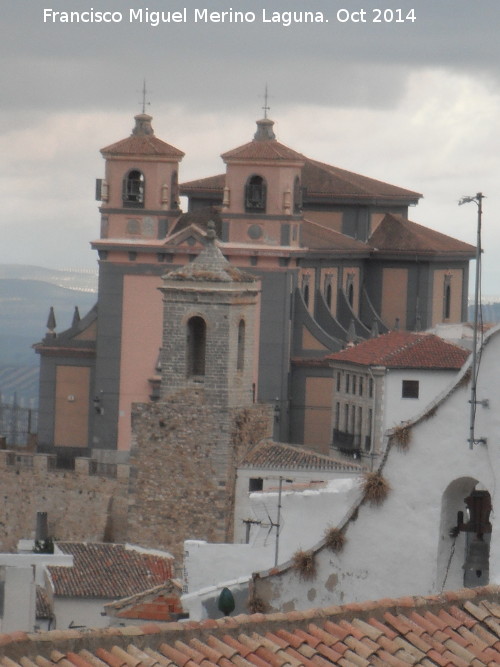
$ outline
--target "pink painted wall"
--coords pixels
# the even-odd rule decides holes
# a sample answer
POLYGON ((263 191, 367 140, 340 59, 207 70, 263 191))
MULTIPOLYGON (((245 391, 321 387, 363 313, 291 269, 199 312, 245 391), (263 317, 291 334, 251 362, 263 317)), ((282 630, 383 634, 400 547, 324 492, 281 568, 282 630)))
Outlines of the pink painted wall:
POLYGON ((132 403, 148 401, 151 389, 148 379, 154 375, 162 336, 162 298, 158 288, 161 284, 161 276, 129 276, 124 278, 122 339, 118 436, 118 450, 130 450, 130 419, 132 403))
MULTIPOLYGON (((131 170, 136 169, 144 173, 145 183, 145 195, 144 208, 139 208, 131 214, 130 210, 126 213, 109 213, 107 238, 119 238, 139 236, 143 233, 134 235, 127 232, 127 222, 129 218, 143 219, 145 210, 153 210, 157 211, 166 208, 170 209, 171 183, 172 173, 179 170, 179 165, 177 161, 163 161, 156 156, 153 161, 142 158, 115 158, 106 160, 105 179, 108 184, 108 201, 102 203, 102 212, 105 216, 107 209, 123 209, 122 192, 122 184, 124 176, 131 170), (168 187, 168 205, 162 205, 162 187, 165 183, 168 187)), ((157 237, 157 217, 151 216, 155 226, 153 230, 153 238, 157 237)))
POLYGON ((263 176, 267 183, 267 204, 266 215, 283 215, 283 194, 286 190, 290 190, 293 199, 294 184, 296 176, 300 178, 301 170, 297 163, 289 163, 285 165, 269 165, 264 163, 256 164, 229 164, 227 169, 226 184, 230 191, 230 200, 229 213, 245 213, 244 204, 244 188, 248 178, 253 175, 263 176))

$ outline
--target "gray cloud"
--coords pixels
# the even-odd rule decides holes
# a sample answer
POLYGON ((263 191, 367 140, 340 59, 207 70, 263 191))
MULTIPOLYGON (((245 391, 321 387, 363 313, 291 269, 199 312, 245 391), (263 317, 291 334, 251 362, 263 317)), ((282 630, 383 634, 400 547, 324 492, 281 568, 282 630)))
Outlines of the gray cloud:
MULTIPOLYGON (((412 218, 474 242, 469 212, 457 213, 456 198, 483 188, 489 196, 484 209, 492 212, 500 203, 495 201, 500 87, 500 2, 494 0, 311 0, 306 4, 297 0, 236 1, 208 0, 205 5, 214 10, 246 8, 259 14, 264 6, 270 11, 303 10, 325 11, 329 24, 282 26, 251 24, 153 26, 124 23, 117 25, 43 24, 43 7, 67 11, 90 9, 124 11, 142 6, 156 12, 205 6, 192 0, 135 2, 130 0, 2 0, 0 147, 10 166, 0 179, 0 191, 3 203, 1 261, 31 262, 44 265, 95 264, 87 242, 97 235, 98 214, 92 196, 93 178, 103 173, 98 148, 129 134, 133 115, 140 110, 142 78, 147 79, 155 130, 187 153, 181 169, 184 179, 221 171, 220 153, 251 138, 254 119, 262 113, 264 83, 269 83, 271 115, 278 121, 278 137, 298 150, 346 168, 424 192, 426 198, 412 218), (407 12, 415 5, 416 22, 400 24, 339 24, 334 20, 338 8, 366 9, 368 18, 375 6, 407 12)), ((500 233, 488 240, 490 252, 500 251, 500 233)), ((498 273, 489 284, 500 284, 498 273)))

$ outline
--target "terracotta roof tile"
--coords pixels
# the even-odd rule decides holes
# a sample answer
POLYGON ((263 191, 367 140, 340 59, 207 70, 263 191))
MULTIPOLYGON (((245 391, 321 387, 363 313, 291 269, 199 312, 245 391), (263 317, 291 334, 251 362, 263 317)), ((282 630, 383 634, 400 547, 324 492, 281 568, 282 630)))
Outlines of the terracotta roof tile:
POLYGON ((51 603, 47 592, 43 586, 37 585, 36 588, 36 619, 51 619, 54 615, 51 603))
POLYGON ((185 154, 176 148, 156 137, 151 124, 152 117, 146 114, 139 114, 135 116, 135 126, 132 131, 132 134, 127 138, 114 143, 101 149, 101 153, 106 157, 114 155, 128 155, 161 156, 180 160, 185 154))
POLYGON ((328 356, 329 360, 368 366, 383 366, 389 368, 406 368, 459 370, 468 358, 470 352, 460 347, 450 343, 433 334, 407 332, 409 331, 391 331, 328 356))
POLYGON ((475 254, 475 247, 471 245, 411 221, 401 215, 387 214, 368 240, 369 245, 381 253, 399 253, 408 252, 433 255, 447 254, 460 255, 472 258, 475 254))
POLYGON ((368 255, 370 251, 370 247, 365 243, 336 231, 323 226, 316 222, 304 219, 301 225, 301 245, 306 248, 313 251, 327 250, 331 253, 333 251, 338 251, 344 253, 368 255))
MULTIPOLYGON (((351 200, 361 200, 365 202, 371 200, 399 201, 406 204, 415 203, 421 198, 422 194, 331 165, 308 158, 277 142, 261 142, 253 141, 223 155, 236 158, 253 159, 292 159, 304 161, 302 169, 302 183, 305 204, 311 199, 324 199, 340 201, 351 200), (267 148, 263 148, 257 144, 270 144, 267 148)), ((181 194, 204 193, 219 193, 221 200, 225 183, 225 173, 184 183, 180 187, 181 194)))
POLYGON ((478 667, 486 665, 500 665, 500 626, 498 622, 500 588, 493 586, 451 595, 407 598, 318 609, 310 609, 305 612, 245 615, 211 621, 210 625, 192 622, 101 629, 95 632, 59 631, 32 634, 16 633, 0 636, 0 663, 6 667, 54 667, 214 667, 278 667, 385 666, 418 665, 424 667, 478 667))
POLYGON ((399 199, 417 201, 422 195, 418 193, 374 179, 331 165, 307 158, 302 173, 302 183, 306 190, 305 197, 315 195, 339 198, 390 199, 399 199))
POLYGON ((173 558, 135 550, 131 547, 118 544, 57 542, 57 546, 63 553, 74 555, 74 566, 70 568, 52 566, 48 568, 56 596, 69 597, 105 598, 110 599, 130 596, 164 583, 173 576, 173 558))
POLYGON ((274 441, 263 441, 251 449, 242 461, 240 466, 247 467, 253 467, 276 468, 286 467, 292 469, 299 469, 304 468, 308 469, 329 470, 348 470, 354 472, 359 472, 362 467, 358 464, 344 461, 333 458, 302 447, 273 442, 274 441))

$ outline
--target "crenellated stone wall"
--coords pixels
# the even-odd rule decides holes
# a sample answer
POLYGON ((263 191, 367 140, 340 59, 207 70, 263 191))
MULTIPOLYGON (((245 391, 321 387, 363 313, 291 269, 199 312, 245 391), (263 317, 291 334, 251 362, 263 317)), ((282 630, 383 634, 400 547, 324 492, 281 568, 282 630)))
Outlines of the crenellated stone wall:
POLYGON ((9 552, 14 551, 20 539, 34 537, 36 515, 38 511, 47 512, 49 535, 59 540, 94 541, 126 541, 126 531, 127 494, 129 470, 128 465, 109 465, 104 469, 91 459, 79 458, 75 460, 75 470, 64 470, 56 468, 56 456, 27 453, 3 449, 0 453, 1 504, 0 511, 0 551, 9 552))

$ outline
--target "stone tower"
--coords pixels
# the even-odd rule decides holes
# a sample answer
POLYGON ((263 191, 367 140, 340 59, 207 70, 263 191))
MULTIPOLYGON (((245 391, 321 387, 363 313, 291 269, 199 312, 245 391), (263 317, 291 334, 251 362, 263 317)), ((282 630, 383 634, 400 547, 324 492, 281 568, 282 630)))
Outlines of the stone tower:
POLYGON ((272 435, 273 406, 254 403, 256 335, 260 289, 259 280, 233 267, 224 257, 216 244, 213 223, 209 223, 206 246, 194 261, 165 275, 160 289, 163 295, 164 313, 160 400, 154 403, 135 405, 133 412, 133 444, 131 463, 138 473, 132 476, 130 494, 134 501, 129 510, 129 534, 144 545, 166 548, 177 556, 182 555, 182 544, 185 539, 202 539, 210 541, 231 541, 233 533, 233 513, 236 467, 248 449, 261 440, 272 435))
POLYGON ((161 397, 166 397, 182 389, 197 390, 202 389, 208 403, 224 408, 244 407, 253 404, 256 384, 254 351, 256 347, 258 304, 260 285, 256 278, 233 267, 224 257, 215 243, 214 223, 209 223, 206 247, 193 262, 164 276, 161 290, 163 294, 164 312, 161 397))

